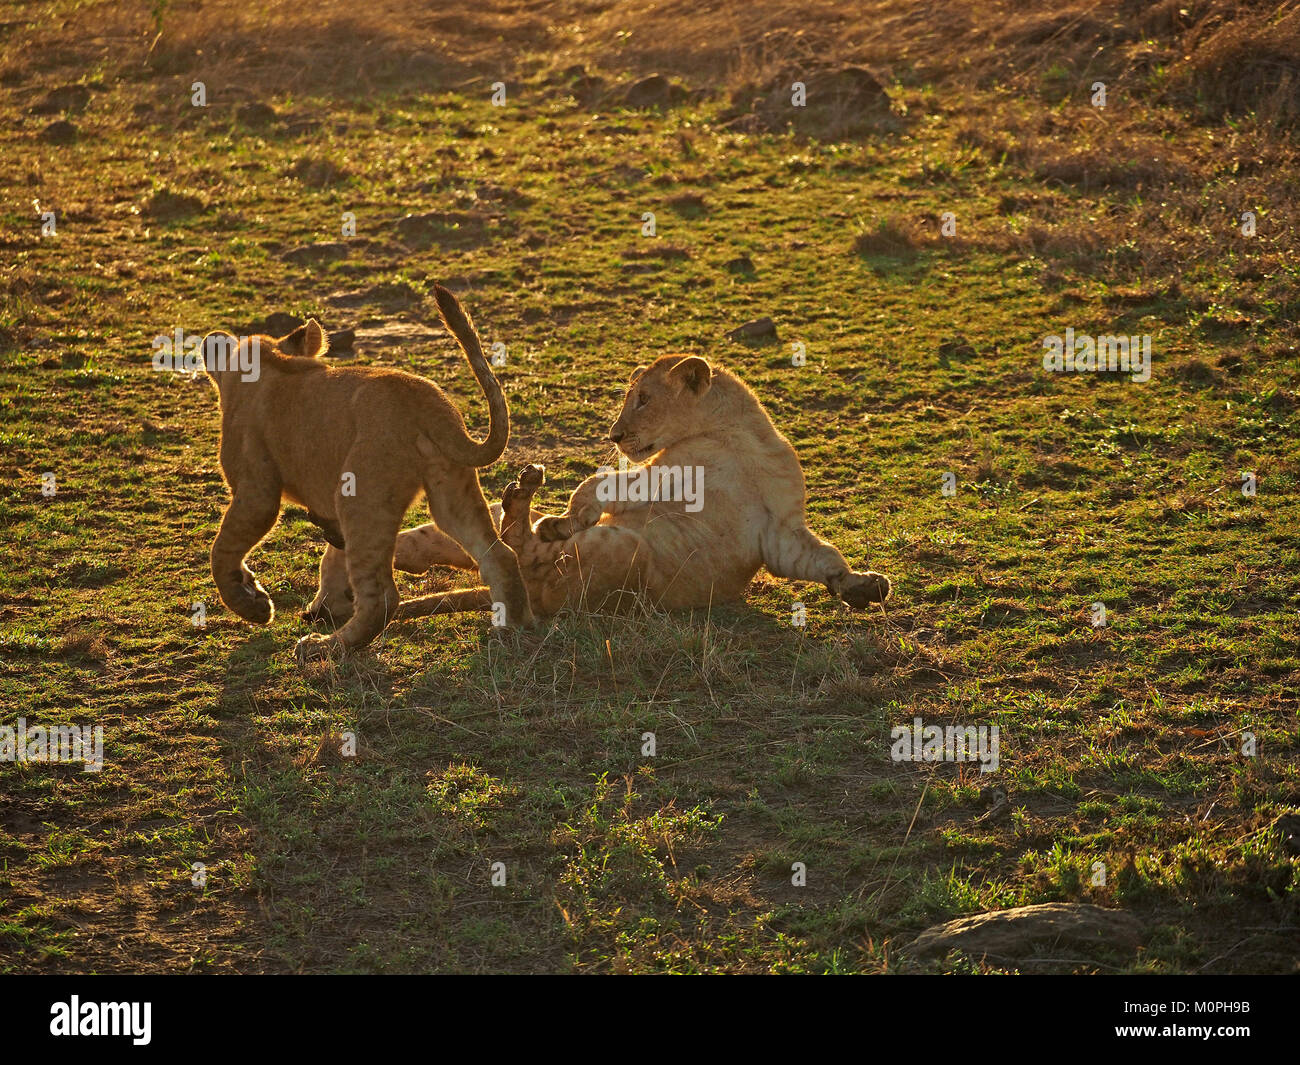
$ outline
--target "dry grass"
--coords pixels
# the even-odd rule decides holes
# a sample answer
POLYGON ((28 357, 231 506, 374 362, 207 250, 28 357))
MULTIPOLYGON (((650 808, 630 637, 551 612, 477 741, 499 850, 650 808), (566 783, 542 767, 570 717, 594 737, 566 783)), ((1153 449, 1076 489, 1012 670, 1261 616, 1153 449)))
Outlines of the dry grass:
POLYGON ((916 220, 900 217, 889 217, 881 220, 873 227, 866 228, 855 237, 853 244, 853 253, 866 257, 905 257, 913 255, 921 246, 936 243, 935 235, 927 230, 916 220))
POLYGON ((831 0, 712 0, 453 0, 432 6, 410 0, 377 0, 363 8, 337 0, 307 6, 282 0, 251 6, 236 0, 190 0, 169 5, 158 24, 148 4, 110 0, 71 7, 61 33, 52 39, 35 6, 8 27, 9 56, 0 66, 0 84, 23 86, 33 66, 69 79, 89 69, 185 76, 202 67, 213 86, 246 90, 362 92, 381 86, 450 87, 472 78, 515 79, 535 73, 531 57, 521 70, 520 56, 545 52, 556 71, 581 63, 627 74, 663 71, 708 92, 738 93, 781 85, 810 71, 859 64, 877 70, 888 80, 1036 86, 1045 74, 1060 67, 1120 84, 1131 94, 1171 97, 1215 115, 1255 112, 1270 124, 1292 125, 1300 114, 1300 6, 1247 0, 1167 0, 1152 5, 1136 0, 1029 5, 1012 0, 884 0, 860 7, 831 0))
MULTIPOLYGON (((1189 30, 1185 37, 1186 55, 1175 67, 1175 84, 1199 103, 1221 113, 1237 114, 1257 111, 1268 123, 1292 126, 1300 116, 1300 7, 1292 4, 1212 5, 1215 10, 1189 30)), ((1171 0, 1161 8, 1176 8, 1180 6, 1171 0)))

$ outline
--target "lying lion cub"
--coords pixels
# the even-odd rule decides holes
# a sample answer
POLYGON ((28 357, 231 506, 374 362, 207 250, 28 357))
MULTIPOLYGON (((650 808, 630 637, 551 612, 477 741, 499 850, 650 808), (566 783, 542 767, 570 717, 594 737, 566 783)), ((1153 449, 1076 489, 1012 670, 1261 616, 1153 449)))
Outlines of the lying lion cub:
MULTIPOLYGON (((549 616, 567 605, 595 607, 627 591, 641 593, 664 608, 690 608, 741 598, 761 566, 778 576, 821 583, 855 609, 887 599, 890 580, 880 573, 851 571, 839 551, 812 533, 805 523, 805 485, 798 459, 789 442, 777 431, 753 392, 738 377, 695 356, 670 355, 634 372, 622 410, 608 436, 637 467, 593 475, 576 488, 565 515, 540 518, 532 528, 531 497, 544 478, 541 467, 529 466, 503 497, 503 539, 518 553, 534 611, 549 616)), ((434 565, 464 565, 454 545, 433 526, 424 526, 400 535, 397 549, 403 569, 418 573, 434 565)), ((430 595, 402 603, 399 617, 489 608, 493 598, 486 588, 430 595)), ((342 583, 341 557, 328 548, 321 567, 322 583, 317 605, 338 600, 342 583)))
POLYGON ((438 527, 455 540, 465 565, 477 566, 495 602, 504 604, 506 625, 524 625, 533 619, 515 553, 501 541, 480 488, 476 468, 496 462, 506 445, 509 430, 506 400, 488 364, 474 328, 452 293, 434 288, 442 321, 457 338, 490 405, 489 433, 481 444, 469 438, 461 414, 434 384, 411 374, 379 367, 333 366, 318 360, 329 344, 315 319, 279 340, 259 337, 260 373, 250 380, 216 354, 235 343, 230 334, 214 333, 204 339, 205 365, 219 392, 222 415, 220 459, 232 495, 211 553, 213 575, 223 602, 242 619, 265 624, 273 618, 273 602, 243 560, 275 524, 284 497, 305 506, 334 546, 338 599, 348 601, 350 619, 335 635, 308 634, 296 645, 299 659, 345 653, 373 641, 397 611, 399 597, 392 573, 395 544, 405 513, 422 491, 438 527))

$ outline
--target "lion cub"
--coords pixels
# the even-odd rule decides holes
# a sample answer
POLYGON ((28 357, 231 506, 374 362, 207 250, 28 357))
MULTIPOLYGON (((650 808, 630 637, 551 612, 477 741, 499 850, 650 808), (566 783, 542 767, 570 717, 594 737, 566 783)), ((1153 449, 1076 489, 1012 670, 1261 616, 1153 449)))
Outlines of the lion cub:
MULTIPOLYGON (((779 577, 818 582, 851 607, 862 609, 888 598, 891 583, 883 573, 851 570, 839 550, 810 531, 805 520, 806 488, 799 460, 790 443, 775 427, 754 393, 736 375, 697 356, 669 355, 634 371, 622 409, 608 436, 633 465, 593 475, 576 488, 564 515, 540 517, 530 510, 531 498, 544 479, 541 467, 529 466, 503 496, 502 537, 518 554, 534 611, 547 616, 565 608, 594 608, 634 592, 668 609, 700 607, 741 598, 760 567, 779 577)), ((491 607, 488 588, 431 594, 402 604, 400 618, 491 607)), ((407 569, 458 562, 434 529, 403 531, 397 547, 407 569)), ((332 596, 341 574, 328 548, 322 564, 322 599, 332 596)))
POLYGON ((387 368, 329 365, 319 360, 329 343, 314 318, 280 340, 258 337, 260 367, 253 377, 218 356, 235 342, 229 333, 213 333, 204 339, 205 368, 219 392, 222 415, 220 461, 232 496, 211 552, 212 572, 223 602, 241 618, 264 625, 273 617, 273 602, 243 560, 274 525, 284 498, 304 506, 345 558, 350 620, 334 635, 309 634, 297 642, 299 660, 338 655, 369 644, 396 613, 400 597, 392 576, 395 544, 405 513, 422 491, 437 526, 464 549, 503 608, 507 625, 524 625, 533 619, 516 556, 500 539, 480 487, 476 468, 496 462, 506 446, 509 430, 506 399, 489 366, 472 324, 451 292, 436 285, 436 300, 444 325, 455 335, 489 404, 488 437, 478 444, 468 436, 461 414, 434 384, 415 375, 387 368))

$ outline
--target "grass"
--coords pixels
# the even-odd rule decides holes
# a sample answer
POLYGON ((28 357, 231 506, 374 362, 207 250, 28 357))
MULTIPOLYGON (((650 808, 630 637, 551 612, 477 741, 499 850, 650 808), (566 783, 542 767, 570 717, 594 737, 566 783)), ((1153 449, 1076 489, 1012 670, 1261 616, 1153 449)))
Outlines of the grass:
MULTIPOLYGON (((897 107, 878 131, 845 141, 728 129, 729 95, 707 90, 661 111, 585 103, 549 70, 537 10, 513 22, 493 7, 517 55, 505 108, 490 105, 495 45, 409 77, 410 40, 371 85, 266 69, 224 38, 213 49, 248 69, 203 68, 184 43, 203 26, 169 5, 159 33, 145 12, 132 60, 97 57, 91 27, 116 26, 124 8, 50 4, 76 18, 60 48, 9 54, 1 171, 5 257, 0 269, 0 702, 2 722, 103 724, 106 768, 0 764, 0 972, 881 972, 920 968, 902 949, 927 924, 986 909, 1057 900, 1090 901, 1136 913, 1150 933, 1137 957, 1071 961, 1079 971, 1284 972, 1295 969, 1295 867, 1270 825, 1300 801, 1297 386, 1294 150, 1283 104, 1207 115, 1173 73, 1144 82, 1104 117, 1087 103, 1093 72, 1060 45, 1014 96, 997 67, 949 77, 935 55, 898 63, 890 83, 897 107), (489 344, 505 343, 512 447, 483 480, 492 499, 526 461, 548 464, 547 507, 609 456, 603 438, 631 369, 662 351, 695 350, 740 372, 799 451, 810 488, 809 521, 856 565, 890 573, 896 590, 885 611, 855 616, 818 588, 759 577, 745 604, 682 615, 563 616, 536 632, 501 636, 473 615, 392 626, 368 653, 302 672, 292 658, 323 546, 301 512, 288 511, 252 562, 279 607, 268 630, 247 628, 218 603, 206 558, 226 496, 216 457, 217 397, 203 381, 151 370, 154 335, 239 327, 277 311, 318 316, 328 329, 429 324, 428 286, 454 282, 489 344), (919 716, 929 724, 997 724, 1011 817, 989 822, 972 765, 890 762, 889 729, 919 716), (1043 372, 1042 337, 1074 331, 1153 335, 1152 378, 1043 372), (44 145, 31 105, 70 80, 92 89, 71 146, 44 145), (731 328, 766 314, 778 325, 774 344, 725 341, 731 328), (313 264, 283 257, 306 243, 347 240, 347 257, 313 264), (196 69, 208 77, 209 107, 189 105, 196 69), (43 238, 33 201, 57 214, 57 235, 43 238), (237 117, 249 100, 275 108, 267 123, 237 117), (1237 217, 1256 211, 1258 236, 1241 236, 1237 217)), ((446 388, 480 433, 484 411, 468 369, 445 337, 357 355, 424 373, 446 388)), ((610 53, 610 80, 634 78, 654 56, 610 53)), ((767 70, 747 51, 725 77, 743 85, 767 70)), ((318 47, 348 33, 321 14, 318 47)), ((717 91, 685 62, 664 71, 717 91)), ((989 971, 956 955, 930 969, 989 971)))

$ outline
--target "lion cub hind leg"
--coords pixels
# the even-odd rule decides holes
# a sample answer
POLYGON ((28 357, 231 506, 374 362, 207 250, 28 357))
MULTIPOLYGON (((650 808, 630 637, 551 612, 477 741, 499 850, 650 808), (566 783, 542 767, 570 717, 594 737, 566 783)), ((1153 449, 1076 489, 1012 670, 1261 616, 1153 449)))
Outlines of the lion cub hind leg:
POLYGON ((864 609, 872 604, 882 603, 889 597, 891 590, 891 582, 886 575, 873 571, 851 571, 847 574, 828 584, 829 590, 847 604, 857 609, 864 609))
POLYGON ((226 511, 211 552, 212 573, 221 598, 227 607, 243 619, 258 624, 265 624, 271 621, 274 611, 272 600, 245 563, 245 557, 272 528, 279 514, 280 498, 278 490, 241 491, 236 490, 226 511))
MULTIPOLYGON (((413 529, 404 530, 397 536, 393 564, 394 569, 407 573, 424 574, 436 565, 477 570, 477 564, 460 545, 430 522, 413 529)), ((328 620, 337 626, 343 624, 353 614, 353 598, 344 551, 332 546, 326 549, 321 559, 319 588, 315 598, 302 616, 309 622, 328 620)))
POLYGON ((835 547, 819 538, 804 526, 782 526, 764 535, 762 546, 763 562, 770 572, 779 577, 823 583, 835 596, 856 609, 863 609, 872 604, 886 601, 892 587, 887 576, 873 571, 857 572, 850 570, 842 555, 835 547))
POLYGON ((394 567, 403 572, 418 574, 425 573, 434 566, 443 566, 472 570, 477 569, 477 563, 456 541, 433 524, 427 524, 404 531, 397 538, 394 567))
POLYGON ((487 612, 493 610, 494 598, 489 588, 483 587, 439 592, 403 601, 398 607, 398 619, 410 619, 450 613, 475 612, 487 612))
POLYGON ((479 485, 476 469, 464 467, 450 467, 431 474, 426 483, 426 499, 431 515, 439 529, 457 541, 476 561, 482 578, 490 588, 494 603, 503 603, 505 611, 504 624, 511 627, 532 624, 533 616, 517 558, 513 550, 501 540, 479 485))
MULTIPOLYGON (((626 529, 600 526, 585 530, 565 542, 546 542, 533 537, 518 557, 532 610, 539 616, 550 617, 567 606, 576 609, 602 609, 635 596, 645 588, 650 551, 639 533, 626 529)), ((487 587, 437 593, 404 602, 398 610, 402 618, 454 612, 491 609, 497 598, 487 587)))
POLYGON ((307 516, 309 522, 318 527, 327 543, 338 549, 342 549, 346 546, 339 523, 333 519, 326 518, 308 509, 307 516))
POLYGON ((585 528, 565 540, 543 540, 532 524, 546 520, 530 508, 533 496, 545 479, 544 467, 530 464, 521 471, 518 480, 506 486, 502 501, 502 538, 516 551, 533 606, 541 614, 551 616, 566 606, 578 609, 600 609, 644 591, 654 564, 651 551, 639 532, 614 526, 585 528))

